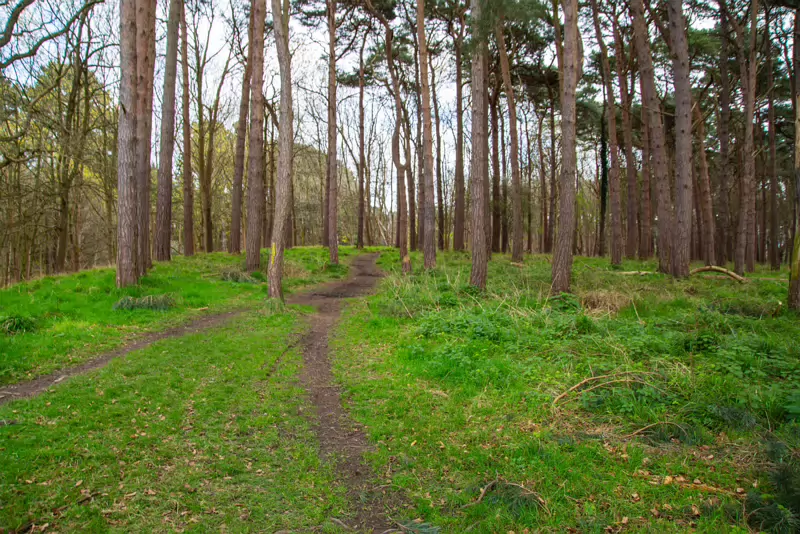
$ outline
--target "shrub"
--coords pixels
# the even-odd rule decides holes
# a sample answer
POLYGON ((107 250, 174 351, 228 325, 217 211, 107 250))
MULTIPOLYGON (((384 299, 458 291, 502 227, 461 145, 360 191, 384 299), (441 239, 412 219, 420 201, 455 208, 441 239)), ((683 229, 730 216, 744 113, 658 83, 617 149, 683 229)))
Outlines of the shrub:
POLYGON ((36 323, 32 318, 19 315, 12 315, 10 316, 0 317, 0 331, 4 332, 7 335, 13 335, 28 332, 32 332, 36 330, 36 323))
POLYGON ((113 310, 135 310, 139 309, 160 310, 166 310, 175 306, 175 300, 173 296, 168 294, 162 295, 151 295, 138 298, 129 296, 124 297, 114 304, 113 310))

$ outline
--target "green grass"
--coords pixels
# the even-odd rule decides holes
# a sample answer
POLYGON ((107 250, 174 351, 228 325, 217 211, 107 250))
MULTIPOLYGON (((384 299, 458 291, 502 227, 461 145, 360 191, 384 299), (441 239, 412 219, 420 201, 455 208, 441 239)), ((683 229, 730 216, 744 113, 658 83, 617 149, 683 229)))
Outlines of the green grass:
MULTIPOLYGON (((244 257, 215 253, 187 258, 178 256, 172 262, 156 264, 137 286, 119 290, 115 287, 115 269, 97 269, 68 275, 47 277, 0 290, 0 385, 17 382, 83 362, 97 354, 120 346, 141 333, 162 330, 201 315, 256 305, 268 295, 265 273, 244 273, 253 283, 242 283, 223 279, 226 273, 242 271, 244 257), (130 302, 152 302, 154 296, 156 303, 170 301, 172 305, 134 306, 130 302)), ((284 287, 290 292, 308 285, 345 277, 347 259, 357 251, 351 247, 341 247, 340 252, 344 265, 330 266, 325 248, 295 248, 287 251, 284 287)), ((268 252, 264 250, 262 265, 266 266, 268 252)))
POLYGON ((63 532, 77 532, 262 531, 339 531, 328 518, 346 514, 345 491, 335 484, 333 468, 320 462, 315 438, 305 414, 309 410, 296 376, 303 357, 288 344, 299 328, 296 314, 270 314, 253 311, 229 326, 181 338, 165 340, 111 363, 101 371, 74 378, 48 393, 29 401, 18 401, 0 408, 0 450, 0 531, 14 530, 32 523, 63 532))
MULTIPOLYGON (((611 270, 606 259, 576 259, 573 294, 549 299, 550 259, 545 256, 528 257, 521 269, 499 254, 490 264, 488 292, 481 294, 469 287, 469 255, 440 253, 436 271, 401 277, 396 253, 383 255, 379 263, 390 272, 378 295, 349 306, 336 340, 335 372, 354 417, 366 426, 378 450, 370 457, 376 471, 414 504, 416 514, 447 532, 564 532, 569 527, 581 532, 605 532, 608 528, 636 532, 745 532, 749 529, 796 533, 800 511, 800 424, 800 319, 783 308, 787 285, 772 281, 752 281, 742 286, 727 279, 696 277, 680 282, 661 275, 625 276, 611 270), (555 408, 552 401, 588 377, 614 374, 567 395, 555 408)), ((653 262, 625 262, 622 270, 656 270, 653 262)), ((411 255, 419 271, 422 258, 411 255)))

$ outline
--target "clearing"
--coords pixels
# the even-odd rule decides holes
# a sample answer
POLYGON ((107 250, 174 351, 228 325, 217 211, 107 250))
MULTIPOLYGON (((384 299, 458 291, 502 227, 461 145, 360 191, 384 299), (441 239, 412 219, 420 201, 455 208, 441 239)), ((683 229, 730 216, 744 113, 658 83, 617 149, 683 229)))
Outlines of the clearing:
MULTIPOLYGON (((729 532, 755 530, 795 532, 800 496, 800 347, 800 323, 782 307, 785 273, 758 272, 747 284, 700 274, 679 282, 660 275, 632 276, 611 269, 603 259, 577 259, 573 296, 549 297, 549 256, 527 257, 524 265, 511 264, 506 256, 496 255, 490 264, 489 290, 481 295, 468 287, 469 256, 441 252, 436 270, 402 277, 396 251, 361 253, 342 247, 349 268, 328 266, 324 249, 289 250, 288 288, 317 284, 289 295, 286 309, 264 301, 264 282, 239 270, 241 259, 214 254, 160 265, 135 288, 122 292, 113 289, 113 271, 103 270, 31 282, 2 291, 0 315, 13 317, 18 330, 0 335, 0 375, 6 391, 25 389, 48 377, 28 399, 7 398, 0 419, 0 532, 68 531, 455 532, 729 532), (136 302, 161 306, 164 293, 170 295, 164 309, 112 309, 125 297, 151 297, 136 302)), ((624 271, 655 270, 651 262, 625 262, 624 271)))

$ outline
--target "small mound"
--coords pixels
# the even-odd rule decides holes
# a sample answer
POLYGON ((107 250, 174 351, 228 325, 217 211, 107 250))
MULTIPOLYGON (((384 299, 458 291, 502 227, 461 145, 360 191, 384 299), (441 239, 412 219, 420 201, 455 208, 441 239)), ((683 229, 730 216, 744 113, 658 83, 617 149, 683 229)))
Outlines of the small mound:
POLYGON ((0 316, 0 331, 8 335, 12 335, 36 331, 36 323, 32 318, 19 315, 12 315, 10 316, 0 316))
POLYGON ((175 306, 175 300, 173 296, 168 294, 162 295, 153 295, 137 298, 128 296, 124 297, 114 304, 113 310, 134 310, 138 309, 161 310, 166 310, 175 306))
POLYGON ((607 290, 592 290, 581 295, 581 305, 586 312, 590 314, 615 314, 631 304, 633 299, 629 296, 617 291, 607 290))
POLYGON ((234 269, 229 269, 222 271, 220 277, 222 281, 232 282, 237 283, 248 283, 252 284, 257 282, 255 278, 246 272, 234 269))

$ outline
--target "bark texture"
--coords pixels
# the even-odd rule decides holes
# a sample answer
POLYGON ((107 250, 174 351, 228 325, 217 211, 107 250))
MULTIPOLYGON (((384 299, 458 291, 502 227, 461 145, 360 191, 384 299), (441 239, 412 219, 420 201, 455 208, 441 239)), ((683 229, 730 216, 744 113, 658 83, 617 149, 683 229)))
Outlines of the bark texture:
POLYGON ((265 0, 254 0, 252 6, 253 13, 252 20, 251 41, 249 45, 249 54, 252 62, 250 96, 250 120, 247 195, 246 269, 250 271, 258 270, 261 266, 260 257, 265 198, 263 182, 264 166, 264 102, 262 89, 264 73, 264 41, 266 4, 265 0))
MULTIPOLYGON (((482 290, 486 289, 488 262, 488 249, 485 230, 487 197, 486 199, 488 176, 488 158, 486 65, 487 47, 485 38, 479 38, 473 53, 471 70, 472 80, 471 86, 472 100, 472 145, 470 182, 471 188, 471 224, 472 246, 472 264, 469 284, 482 290)), ((482 17, 483 0, 471 0, 473 31, 477 36, 482 17)))
POLYGON ((136 175, 136 114, 137 96, 136 4, 135 0, 120 0, 120 58, 121 66, 120 89, 120 109, 119 114, 117 160, 118 183, 117 264, 116 282, 118 287, 124 287, 137 283, 138 277, 135 263, 136 247, 137 204, 136 199, 137 186, 136 175))
POLYGON ((167 37, 160 139, 160 150, 158 176, 156 227, 154 249, 155 259, 159 261, 170 261, 171 253, 172 189, 172 172, 175 138, 176 94, 178 31, 181 14, 182 4, 181 0, 170 0, 167 33, 167 37))
POLYGON ((280 74, 280 107, 275 217, 270 261, 268 274, 269 294, 270 298, 283 300, 282 281, 284 248, 286 240, 286 227, 289 222, 291 207, 291 188, 293 157, 293 115, 291 69, 291 57, 289 47, 289 6, 287 1, 284 9, 281 5, 281 0, 271 0, 275 35, 280 74))
POLYGON ((560 181, 558 227, 553 260, 551 293, 556 294, 570 291, 572 269, 575 222, 575 181, 577 161, 576 150, 576 90, 582 70, 582 46, 578 23, 578 0, 563 0, 564 22, 563 67, 561 98, 562 121, 561 125, 562 137, 562 165, 560 181))

